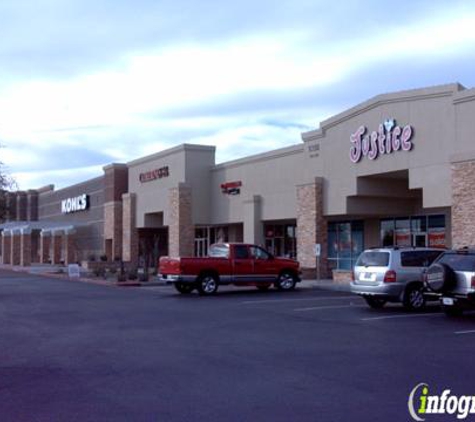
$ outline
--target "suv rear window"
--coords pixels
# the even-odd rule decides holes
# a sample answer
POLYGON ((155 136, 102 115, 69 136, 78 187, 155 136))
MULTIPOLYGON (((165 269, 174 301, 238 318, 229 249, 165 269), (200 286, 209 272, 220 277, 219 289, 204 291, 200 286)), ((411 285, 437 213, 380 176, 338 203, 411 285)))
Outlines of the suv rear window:
POLYGON ((388 266, 390 256, 389 252, 371 251, 363 252, 358 259, 356 266, 373 267, 381 267, 388 266))
POLYGON ((446 264, 454 270, 456 271, 475 272, 475 255, 471 254, 455 253, 445 253, 438 261, 438 263, 446 264))
POLYGON ((424 251, 411 251, 401 252, 401 266, 406 267, 427 267, 432 264, 433 261, 440 255, 442 251, 422 250, 424 251))

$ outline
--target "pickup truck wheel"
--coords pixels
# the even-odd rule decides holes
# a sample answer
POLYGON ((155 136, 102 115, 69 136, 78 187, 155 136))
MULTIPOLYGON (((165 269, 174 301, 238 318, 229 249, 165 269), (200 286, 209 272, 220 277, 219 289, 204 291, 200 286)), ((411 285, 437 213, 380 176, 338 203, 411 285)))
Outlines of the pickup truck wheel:
POLYGON ((176 290, 182 294, 187 294, 191 293, 194 289, 195 287, 193 284, 189 283, 174 283, 174 286, 176 290))
POLYGON ((205 275, 201 277, 200 277, 197 287, 200 295, 211 295, 216 293, 218 289, 218 281, 216 277, 212 275, 205 275))
POLYGON ((425 306, 425 298, 423 294, 423 290, 422 286, 414 285, 415 286, 410 286, 406 289, 403 300, 403 304, 406 309, 410 311, 418 311, 422 310, 425 306))
POLYGON ((288 272, 285 272, 280 275, 278 280, 276 284, 276 287, 280 290, 285 291, 289 291, 295 288, 296 283, 296 279, 295 277, 292 273, 288 272))

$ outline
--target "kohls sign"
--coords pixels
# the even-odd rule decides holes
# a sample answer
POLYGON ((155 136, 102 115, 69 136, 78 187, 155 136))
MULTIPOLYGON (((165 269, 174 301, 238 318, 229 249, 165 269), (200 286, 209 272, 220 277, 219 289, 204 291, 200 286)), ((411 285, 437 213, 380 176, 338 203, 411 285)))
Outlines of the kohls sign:
POLYGON ((350 139, 352 146, 350 150, 350 160, 354 163, 358 163, 364 156, 371 160, 375 160, 380 154, 389 154, 395 151, 410 151, 413 145, 411 140, 413 136, 413 130, 411 126, 407 125, 402 128, 396 124, 395 119, 388 119, 379 125, 378 130, 368 133, 366 126, 360 126, 356 132, 351 135, 350 139))
POLYGON ((85 193, 81 195, 73 198, 69 198, 61 201, 61 211, 63 214, 67 214, 86 210, 89 206, 89 197, 85 193))

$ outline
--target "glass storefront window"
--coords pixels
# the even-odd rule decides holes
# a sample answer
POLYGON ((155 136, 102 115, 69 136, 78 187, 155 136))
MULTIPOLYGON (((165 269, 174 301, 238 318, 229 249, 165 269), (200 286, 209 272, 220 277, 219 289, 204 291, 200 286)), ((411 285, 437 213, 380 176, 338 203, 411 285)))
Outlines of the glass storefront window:
POLYGON ((229 241, 229 228, 226 226, 220 226, 216 227, 195 227, 194 252, 194 256, 200 257, 207 256, 208 252, 209 246, 215 243, 220 243, 229 241))
POLYGON ((445 248, 446 242, 445 215, 432 215, 430 216, 420 216, 381 220, 381 246, 424 246, 445 248))
POLYGON ((329 223, 328 232, 328 257, 330 269, 351 270, 364 248, 364 226, 362 221, 354 221, 350 222, 339 222, 329 223))
POLYGON ((445 248, 446 246, 445 216, 441 215, 434 216, 428 216, 428 245, 432 247, 441 248, 445 248))
POLYGON ((394 244, 394 231, 395 229, 394 224, 394 220, 382 220, 381 223, 381 240, 382 246, 393 246, 394 244))
POLYGON ((284 224, 286 223, 264 224, 265 245, 266 249, 275 256, 279 256, 291 258, 296 258, 296 224, 292 223, 284 224))

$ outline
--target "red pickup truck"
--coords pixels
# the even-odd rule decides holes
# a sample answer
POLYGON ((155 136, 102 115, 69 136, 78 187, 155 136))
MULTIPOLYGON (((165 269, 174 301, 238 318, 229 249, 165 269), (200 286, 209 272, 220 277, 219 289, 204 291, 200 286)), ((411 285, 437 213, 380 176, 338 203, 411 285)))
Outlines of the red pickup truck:
POLYGON ((259 246, 241 243, 218 243, 210 246, 208 257, 183 257, 179 258, 161 257, 159 261, 159 272, 161 276, 161 280, 174 285, 179 292, 185 294, 190 293, 196 288, 201 295, 210 295, 216 293, 219 285, 255 286, 261 290, 266 290, 273 284, 280 290, 291 291, 300 280, 299 263, 295 260, 283 258, 276 258, 259 246))

